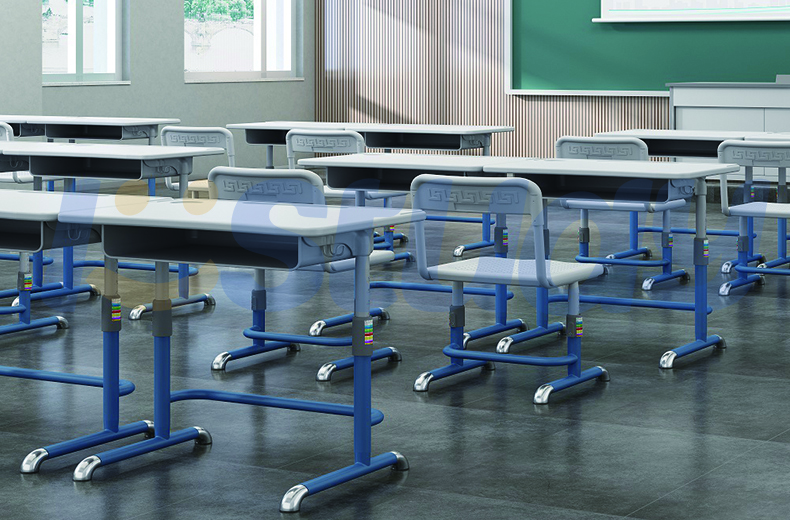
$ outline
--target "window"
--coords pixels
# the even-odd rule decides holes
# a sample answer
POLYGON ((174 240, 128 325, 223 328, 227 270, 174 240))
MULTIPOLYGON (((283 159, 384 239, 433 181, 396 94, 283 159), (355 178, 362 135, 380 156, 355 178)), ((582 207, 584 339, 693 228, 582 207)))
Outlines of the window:
POLYGON ((185 55, 184 62, 186 81, 240 81, 293 78, 301 76, 302 0, 184 0, 184 41, 185 55))
POLYGON ((123 22, 128 0, 42 0, 42 27, 43 73, 44 82, 76 82, 117 81, 125 79, 123 61, 129 62, 124 53, 123 42, 126 28, 123 22))

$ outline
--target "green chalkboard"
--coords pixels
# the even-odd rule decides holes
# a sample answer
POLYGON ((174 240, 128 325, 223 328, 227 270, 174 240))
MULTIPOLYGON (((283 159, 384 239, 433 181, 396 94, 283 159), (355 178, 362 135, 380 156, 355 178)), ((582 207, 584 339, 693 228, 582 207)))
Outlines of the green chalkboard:
POLYGON ((666 90, 665 84, 675 82, 712 82, 725 81, 748 82, 774 82, 776 74, 790 74, 790 22, 690 22, 668 23, 592 23, 592 19, 600 16, 600 2, 596 0, 504 0, 511 3, 511 87, 515 90, 653 91, 666 90))

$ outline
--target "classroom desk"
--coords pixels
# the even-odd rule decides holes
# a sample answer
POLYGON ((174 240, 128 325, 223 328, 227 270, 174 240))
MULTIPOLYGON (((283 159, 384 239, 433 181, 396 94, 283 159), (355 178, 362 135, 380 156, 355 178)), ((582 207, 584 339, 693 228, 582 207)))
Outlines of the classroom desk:
MULTIPOLYGON (((20 257, 17 284, 19 291, 19 305, 0 309, 0 315, 19 314, 19 323, 0 327, 1 334, 52 326, 68 328, 67 319, 57 316, 30 320, 32 282, 27 255, 43 250, 100 242, 99 227, 88 224, 60 224, 57 217, 61 212, 82 209, 89 211, 101 206, 110 204, 125 211, 135 212, 134 206, 145 204, 145 197, 119 197, 104 195, 0 190, 0 249, 20 250, 20 257)), ((121 427, 119 420, 119 399, 135 390, 134 384, 119 378, 119 344, 117 336, 105 335, 103 343, 103 373, 101 377, 6 366, 0 366, 0 376, 103 388, 103 430, 76 439, 40 448, 26 456, 21 467, 22 473, 36 473, 44 461, 100 444, 152 431, 153 424, 149 421, 138 421, 121 427)))
MULTIPOLYGON (((194 157, 224 154, 223 148, 175 147, 151 145, 84 144, 11 141, 0 143, 0 171, 11 171, 28 170, 32 175, 41 177, 54 176, 66 179, 66 191, 70 191, 76 179, 85 178, 128 181, 152 179, 178 176, 186 187, 186 180, 191 172, 194 157)), ((55 284, 43 284, 43 280, 33 280, 35 287, 32 299, 36 300, 88 292, 98 294, 97 288, 86 284, 75 287, 73 279, 73 249, 67 246, 64 250, 63 282, 55 284)), ((211 296, 204 294, 189 297, 188 266, 181 265, 179 269, 179 299, 174 302, 175 306, 201 302, 207 305, 213 304, 211 296)), ((0 297, 16 296, 18 291, 2 291, 0 297)))
POLYGON ((769 136, 771 132, 751 132, 704 130, 672 130, 633 129, 624 131, 601 132, 594 135, 607 137, 632 137, 637 138, 645 142, 651 156, 687 157, 696 158, 717 158, 718 147, 724 140, 741 140, 769 136))
MULTIPOLYGON (((266 145, 266 168, 273 168, 273 150, 276 145, 285 146, 287 132, 294 129, 317 130, 346 130, 358 132, 364 137, 367 148, 382 148, 388 152, 397 149, 452 151, 481 148, 484 156, 490 156, 492 137, 495 133, 513 132, 515 127, 507 126, 445 125, 429 124, 398 124, 334 122, 276 121, 251 123, 229 124, 227 128, 244 130, 247 144, 266 145)), ((485 214, 481 217, 443 216, 443 220, 459 222, 482 223, 482 241, 458 246, 454 252, 454 256, 462 257, 464 252, 493 246, 490 229, 492 223, 489 215, 485 214)))
POLYGON ((45 137, 49 139, 90 140, 110 140, 117 141, 131 139, 148 139, 149 144, 156 144, 155 140, 160 126, 180 124, 180 119, 172 118, 87 117, 73 116, 0 115, 0 121, 9 124, 14 131, 15 136, 22 137, 45 137))
POLYGON ((273 168, 273 146, 284 146, 287 132, 294 129, 317 130, 350 130, 362 134, 369 148, 396 149, 425 149, 449 151, 482 148, 484 155, 490 155, 491 140, 494 133, 513 132, 515 127, 505 126, 435 125, 413 124, 392 124, 337 122, 275 121, 226 125, 230 129, 240 129, 245 131, 245 137, 248 144, 267 146, 267 167, 273 168))
MULTIPOLYGON (((546 197, 577 197, 584 200, 594 196, 611 201, 616 194, 619 201, 626 197, 635 202, 659 202, 695 196, 697 200, 695 251, 695 269, 698 276, 695 280, 695 304, 649 300, 582 296, 582 302, 691 311, 695 313, 696 339, 692 343, 665 353, 660 362, 661 368, 672 368, 675 359, 714 345, 725 345, 721 337, 707 335, 707 315, 712 311, 707 304, 707 237, 705 227, 706 177, 725 173, 730 174, 739 170, 738 166, 717 163, 616 161, 490 157, 472 157, 406 154, 356 154, 345 156, 304 159, 299 164, 326 168, 328 186, 341 189, 354 185, 371 189, 406 189, 417 175, 424 173, 451 175, 476 175, 480 166, 484 175, 502 176, 508 174, 523 176, 537 183, 546 197)), ((512 336, 515 342, 534 338, 554 331, 548 323, 548 293, 538 289, 538 327, 512 336)), ((560 301, 561 296, 550 301, 560 301)))
MULTIPOLYGON (((765 132, 702 130, 674 130, 633 129, 620 131, 598 133, 596 136, 609 136, 634 137, 642 140, 648 145, 648 153, 652 156, 664 156, 682 158, 705 158, 718 159, 718 145, 727 140, 770 139, 773 133, 765 132)), ((752 262, 765 263, 765 256, 754 251, 754 240, 755 236, 753 218, 747 219, 749 242, 748 261, 752 262)), ((739 232, 735 230, 708 230, 708 234, 718 236, 728 236, 737 237, 739 232)), ((723 263, 720 270, 724 274, 729 274, 738 263, 737 258, 723 263)), ((694 234, 696 230, 689 228, 671 228, 672 233, 687 234, 694 234)), ((638 232, 661 232, 663 228, 651 226, 638 228, 638 232)), ((751 182, 746 181, 743 202, 746 202, 746 193, 751 191, 751 182)))
MULTIPOLYGON (((408 470, 406 458, 394 451, 371 457, 371 426, 383 421, 383 414, 371 408, 371 355, 373 351, 372 320, 369 314, 369 256, 373 249, 373 228, 410 223, 426 218, 422 211, 312 205, 275 204, 243 201, 186 199, 151 202, 133 216, 112 206, 61 213, 58 220, 67 223, 102 226, 103 247, 107 260, 121 257, 156 262, 156 295, 153 321, 155 377, 154 400, 154 438, 87 457, 76 467, 74 477, 76 481, 90 480, 96 468, 190 440, 203 444, 212 442, 209 433, 198 427, 170 432, 170 402, 193 399, 213 400, 349 416, 353 416, 354 464, 295 486, 284 495, 280 509, 284 512, 298 512, 303 498, 385 467, 408 470), (167 280, 167 262, 201 262, 210 258, 217 264, 239 267, 293 269, 349 258, 355 258, 355 290, 352 352, 354 356, 354 406, 209 390, 170 391, 170 337, 172 333, 172 318, 167 280)), ((121 324, 103 320, 104 332, 119 330, 121 324)), ((118 289, 116 285, 104 290, 111 295, 118 289)), ((108 271, 118 267, 108 261, 108 271)))

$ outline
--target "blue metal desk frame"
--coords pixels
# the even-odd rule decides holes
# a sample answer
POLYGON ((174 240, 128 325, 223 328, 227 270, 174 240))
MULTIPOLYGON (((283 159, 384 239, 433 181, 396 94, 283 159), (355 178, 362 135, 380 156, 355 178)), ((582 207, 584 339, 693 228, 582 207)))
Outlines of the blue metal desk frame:
MULTIPOLYGON (((154 436, 144 441, 99 453, 83 459, 75 469, 73 479, 77 482, 90 481, 97 468, 188 441, 194 440, 197 445, 212 444, 211 436, 204 428, 194 427, 171 431, 170 408, 172 403, 185 400, 208 400, 288 409, 353 417, 354 450, 354 464, 301 483, 289 489, 281 500, 280 511, 285 513, 299 512, 303 498, 387 467, 400 471, 409 470, 408 462, 404 456, 394 451, 372 456, 372 427, 383 421, 384 413, 372 408, 371 385, 371 356, 373 352, 372 321, 369 311, 369 255, 373 248, 372 238, 373 218, 369 219, 370 228, 354 230, 354 245, 350 246, 355 259, 355 288, 353 338, 354 399, 353 406, 330 403, 202 389, 170 391, 170 351, 172 331, 172 307, 168 292, 168 263, 156 258, 156 285, 153 309, 154 367, 154 436)), ((84 223, 93 216, 73 213, 60 215, 60 221, 84 223)), ((117 334, 121 323, 103 319, 103 334, 117 334)), ((260 226, 261 237, 278 233, 291 237, 293 232, 277 230, 275 226, 260 226)), ((108 261, 106 270, 113 273, 109 279, 117 279, 117 263, 108 261)), ((413 220, 424 219, 423 212, 414 212, 409 218, 413 220)), ((120 298, 117 294, 111 294, 104 299, 111 303, 120 298)), ((118 288, 111 285, 105 288, 105 293, 114 293, 118 288)), ((108 226, 104 226, 103 239, 106 250, 108 226)), ((118 233, 123 233, 116 222, 109 228, 118 233)), ((130 220, 129 226, 139 226, 140 222, 130 220)), ((272 204, 248 202, 266 207, 272 204)))

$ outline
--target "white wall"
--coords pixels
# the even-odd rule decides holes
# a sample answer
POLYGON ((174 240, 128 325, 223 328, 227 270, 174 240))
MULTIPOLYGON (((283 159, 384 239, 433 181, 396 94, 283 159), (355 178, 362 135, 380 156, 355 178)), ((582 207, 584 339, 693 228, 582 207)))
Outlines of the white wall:
POLYGON ((0 114, 30 113, 39 114, 42 108, 41 72, 42 68, 41 37, 42 28, 41 17, 41 1, 0 0, 0 18, 2 22, 2 43, 0 43, 0 114))
MULTIPOLYGON (((184 84, 183 2, 176 0, 131 0, 131 85, 95 86, 41 87, 41 27, 40 0, 0 0, 0 11, 3 21, 3 43, 0 47, 0 113, 25 113, 60 115, 175 117, 181 119, 184 126, 224 126, 229 123, 281 119, 314 120, 315 113, 314 60, 314 0, 304 0, 304 81, 200 84, 184 84)), ((234 132, 237 139, 237 163, 241 166, 255 166, 264 164, 264 150, 246 145, 242 132, 234 132)), ((284 151, 279 150, 276 159, 276 164, 285 164, 284 151)), ((213 166, 215 161, 207 159, 195 167, 206 168, 213 166)))

